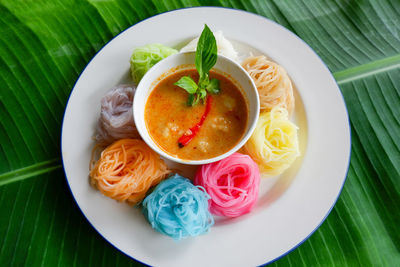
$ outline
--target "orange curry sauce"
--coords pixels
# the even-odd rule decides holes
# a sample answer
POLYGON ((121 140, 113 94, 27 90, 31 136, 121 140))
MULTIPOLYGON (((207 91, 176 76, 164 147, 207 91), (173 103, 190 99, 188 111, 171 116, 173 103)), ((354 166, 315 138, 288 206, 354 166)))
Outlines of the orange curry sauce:
POLYGON ((178 139, 189 129, 198 123, 205 110, 206 105, 201 102, 193 107, 186 106, 188 93, 183 89, 173 84, 183 76, 191 76, 197 83, 199 76, 195 69, 181 70, 171 74, 158 83, 149 96, 145 108, 145 120, 146 126, 154 142, 169 155, 186 160, 200 160, 215 157, 228 151, 232 148, 240 141, 244 134, 247 126, 249 113, 246 100, 242 93, 233 82, 223 75, 214 71, 210 71, 210 79, 217 78, 220 82, 221 92, 216 95, 212 95, 211 109, 204 122, 197 134, 190 143, 183 147, 178 146, 178 139))

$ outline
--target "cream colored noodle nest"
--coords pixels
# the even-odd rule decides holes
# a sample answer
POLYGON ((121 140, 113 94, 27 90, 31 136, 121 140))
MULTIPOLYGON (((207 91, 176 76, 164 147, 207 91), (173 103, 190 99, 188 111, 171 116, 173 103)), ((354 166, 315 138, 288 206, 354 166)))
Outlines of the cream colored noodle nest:
POLYGON ((260 99, 260 105, 261 111, 269 111, 274 107, 281 107, 286 109, 290 116, 294 109, 294 100, 292 83, 285 69, 276 63, 269 60, 264 56, 258 56, 256 57, 252 56, 245 59, 242 63, 242 65, 249 74, 255 83, 256 87, 257 87, 260 99))

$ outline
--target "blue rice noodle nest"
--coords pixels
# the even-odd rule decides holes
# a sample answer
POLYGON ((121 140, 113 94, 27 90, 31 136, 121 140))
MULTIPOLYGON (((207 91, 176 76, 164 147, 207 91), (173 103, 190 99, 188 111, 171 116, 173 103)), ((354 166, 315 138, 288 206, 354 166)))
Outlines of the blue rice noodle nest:
POLYGON ((191 236, 196 236, 208 232, 210 227, 214 224, 213 218, 208 209, 208 201, 210 198, 204 189, 195 186, 186 178, 176 174, 158 185, 151 194, 147 196, 143 202, 143 213, 153 228, 159 232, 178 240, 191 236))

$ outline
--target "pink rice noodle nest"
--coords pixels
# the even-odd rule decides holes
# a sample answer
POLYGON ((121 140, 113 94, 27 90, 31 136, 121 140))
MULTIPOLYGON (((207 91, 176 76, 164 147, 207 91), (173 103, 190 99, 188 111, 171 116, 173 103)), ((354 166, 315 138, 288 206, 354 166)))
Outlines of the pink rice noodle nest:
POLYGON ((260 180, 260 172, 258 166, 249 156, 238 153, 235 153, 230 156, 220 161, 204 165, 198 169, 194 179, 194 184, 204 187, 204 188, 210 196, 209 205, 210 212, 215 215, 230 217, 236 217, 250 212, 254 206, 258 196, 260 180))

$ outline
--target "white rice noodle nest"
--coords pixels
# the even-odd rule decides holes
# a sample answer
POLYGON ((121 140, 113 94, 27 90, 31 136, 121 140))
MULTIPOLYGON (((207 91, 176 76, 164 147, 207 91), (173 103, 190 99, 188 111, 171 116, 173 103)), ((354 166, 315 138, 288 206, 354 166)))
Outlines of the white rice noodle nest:
MULTIPOLYGON (((218 54, 222 55, 229 58, 234 61, 239 62, 238 58, 238 54, 236 50, 234 48, 231 42, 226 39, 223 35, 222 31, 218 31, 214 33, 214 35, 216 40, 218 52, 218 54)), ((197 37, 189 42, 189 43, 180 50, 180 52, 191 52, 196 51, 197 45, 199 38, 200 37, 197 37)))

